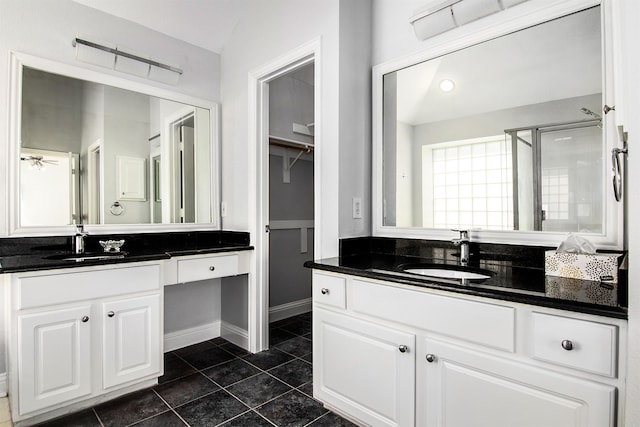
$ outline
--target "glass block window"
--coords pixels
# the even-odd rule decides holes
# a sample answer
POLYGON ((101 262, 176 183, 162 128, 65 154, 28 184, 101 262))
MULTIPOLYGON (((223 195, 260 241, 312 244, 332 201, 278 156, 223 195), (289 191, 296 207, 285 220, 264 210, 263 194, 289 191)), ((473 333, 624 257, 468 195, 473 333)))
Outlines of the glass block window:
POLYGON ((433 226, 437 228, 466 228, 500 230, 512 230, 514 226, 513 215, 513 190, 511 144, 502 136, 442 144, 431 146, 431 165, 425 165, 424 170, 432 172, 433 198, 433 226))
POLYGON ((545 219, 550 220, 569 220, 569 171, 565 168, 543 168, 542 173, 542 208, 545 214, 545 219))

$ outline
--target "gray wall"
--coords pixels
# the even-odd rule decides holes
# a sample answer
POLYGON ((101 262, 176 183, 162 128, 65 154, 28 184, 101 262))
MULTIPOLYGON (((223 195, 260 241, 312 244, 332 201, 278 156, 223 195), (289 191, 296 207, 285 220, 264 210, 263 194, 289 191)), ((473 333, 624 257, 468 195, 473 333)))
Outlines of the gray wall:
POLYGON ((77 118, 81 116, 83 108, 83 83, 78 80, 26 68, 23 74, 24 81, 22 97, 23 95, 21 141, 23 147, 54 151, 79 153, 82 133, 82 121, 77 118))
POLYGON ((221 294, 220 279, 213 279, 164 287, 164 313, 165 333, 170 333, 209 324, 218 320, 221 318, 221 294))
MULTIPOLYGON (((117 216, 111 214, 110 209, 111 204, 119 199, 117 192, 117 156, 125 156, 145 159, 146 168, 148 168, 149 145, 148 139, 150 131, 149 114, 150 109, 149 96, 130 91, 115 88, 107 86, 105 90, 104 148, 103 154, 104 158, 104 216, 106 224, 146 224, 150 222, 150 210, 148 188, 148 179, 145 179, 146 201, 137 201, 125 200, 120 202, 125 209, 121 215, 117 216)), ((148 171, 143 175, 148 178, 148 171)))
MULTIPOLYGON (((304 262, 313 259, 313 229, 307 229, 307 253, 301 253, 300 234, 300 229, 286 230, 273 229, 270 233, 269 275, 270 307, 276 306, 311 297, 311 271, 303 266, 304 262)), ((269 158, 270 180, 270 221, 279 220, 313 220, 313 161, 303 160, 298 160, 290 171, 290 183, 283 183, 282 165, 283 157, 271 154, 269 158)))

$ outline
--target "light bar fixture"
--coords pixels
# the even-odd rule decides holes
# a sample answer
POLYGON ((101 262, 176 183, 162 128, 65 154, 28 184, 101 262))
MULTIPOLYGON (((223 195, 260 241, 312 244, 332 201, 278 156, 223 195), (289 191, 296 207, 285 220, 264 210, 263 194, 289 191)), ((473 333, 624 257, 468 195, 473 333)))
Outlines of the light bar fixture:
POLYGON ((146 78, 163 83, 176 85, 183 72, 180 68, 162 63, 133 53, 124 51, 114 45, 109 45, 101 44, 79 38, 75 38, 72 43, 76 50, 76 59, 85 62, 116 70, 122 72, 146 78))
POLYGON ((415 12, 414 16, 410 18, 409 23, 413 25, 416 36, 419 40, 424 40, 473 21, 498 12, 507 8, 526 1, 527 0, 448 0, 443 2, 438 0, 430 3, 423 8, 415 12))

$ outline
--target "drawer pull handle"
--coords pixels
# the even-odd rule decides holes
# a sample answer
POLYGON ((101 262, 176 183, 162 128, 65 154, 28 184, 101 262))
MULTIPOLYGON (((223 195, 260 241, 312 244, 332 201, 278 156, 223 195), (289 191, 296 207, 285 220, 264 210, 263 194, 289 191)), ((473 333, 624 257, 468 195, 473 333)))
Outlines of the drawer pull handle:
POLYGON ((399 344, 398 349, 401 353, 404 353, 408 351, 408 347, 405 345, 400 345, 399 344))
POLYGON ((85 315, 85 317, 84 315, 81 319, 81 320, 84 324, 85 323, 89 321, 89 317, 85 315))
POLYGON ((110 318, 115 316, 115 315, 114 311, 109 311, 107 314, 108 318, 109 316, 110 318))
POLYGON ((322 288, 321 291, 322 294, 325 295, 329 294, 329 289, 327 288, 322 288))
POLYGON ((561 343, 562 348, 568 351, 574 350, 573 349, 574 347, 572 341, 570 340, 563 340, 561 343))
POLYGON ((215 266, 210 266, 209 269, 210 271, 214 271, 215 270, 215 266))
POLYGON ((427 362, 431 363, 435 361, 436 360, 436 356, 433 354, 427 354, 426 357, 425 356, 427 362))

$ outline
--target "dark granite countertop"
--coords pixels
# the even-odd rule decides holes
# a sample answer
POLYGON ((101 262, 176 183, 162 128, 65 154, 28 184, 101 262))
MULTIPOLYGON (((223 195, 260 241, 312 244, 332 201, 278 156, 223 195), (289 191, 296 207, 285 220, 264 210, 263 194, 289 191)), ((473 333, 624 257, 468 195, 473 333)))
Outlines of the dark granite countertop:
POLYGON ((55 257, 71 253, 71 236, 61 236, 8 238, 0 239, 0 273, 8 273, 125 263, 168 259, 172 257, 236 251, 254 250, 249 244, 249 234, 242 232, 220 231, 195 231, 193 232, 149 233, 118 235, 90 235, 85 238, 85 254, 98 255, 104 253, 98 242, 102 240, 126 240, 122 248, 124 257, 110 257, 106 259, 87 259, 83 261, 55 259, 55 257))
MULTIPOLYGON (((544 270, 544 262, 539 253, 543 253, 545 248, 535 252, 528 250, 526 256, 510 255, 500 251, 496 253, 483 252, 476 247, 476 254, 468 265, 470 270, 480 269, 490 271, 494 276, 485 280, 463 280, 427 277, 403 272, 400 267, 405 264, 435 264, 447 267, 458 266, 458 259, 454 252, 456 248, 422 248, 422 254, 415 254, 413 250, 395 250, 400 253, 383 253, 392 251, 372 251, 371 244, 364 252, 362 246, 352 252, 352 242, 347 245, 341 243, 341 253, 340 257, 305 262, 306 267, 367 278, 384 280, 408 285, 496 299, 605 316, 615 318, 627 319, 626 296, 626 278, 622 271, 619 283, 612 283, 546 276, 544 270)), ((406 243, 407 239, 401 239, 406 243)))

